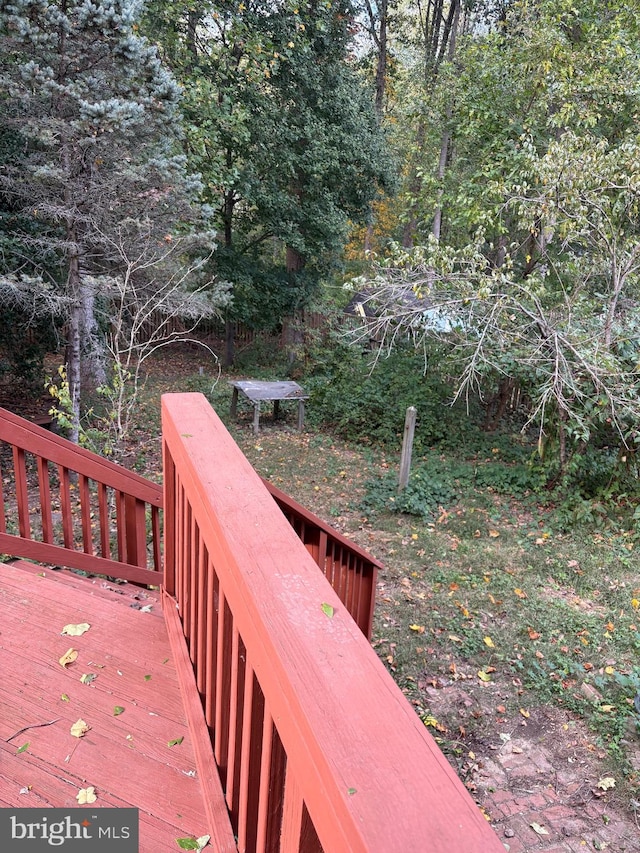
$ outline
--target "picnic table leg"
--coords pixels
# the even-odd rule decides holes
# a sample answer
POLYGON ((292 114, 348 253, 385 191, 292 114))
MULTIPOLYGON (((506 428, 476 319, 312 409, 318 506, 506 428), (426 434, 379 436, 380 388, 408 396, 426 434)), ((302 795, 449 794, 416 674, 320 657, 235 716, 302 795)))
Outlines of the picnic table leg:
POLYGON ((299 400, 298 409, 298 431, 301 432, 303 431, 304 421, 304 415, 305 409, 304 405, 305 405, 303 400, 299 400))
POLYGON ((280 401, 276 399, 274 402, 273 416, 274 422, 277 420, 279 413, 279 407, 280 401))
POLYGON ((236 418, 237 412, 238 392, 238 388, 234 387, 233 389, 231 405, 230 413, 232 418, 236 418))
POLYGON ((257 435, 259 431, 260 404, 257 400, 254 404, 253 430, 255 435, 257 435))

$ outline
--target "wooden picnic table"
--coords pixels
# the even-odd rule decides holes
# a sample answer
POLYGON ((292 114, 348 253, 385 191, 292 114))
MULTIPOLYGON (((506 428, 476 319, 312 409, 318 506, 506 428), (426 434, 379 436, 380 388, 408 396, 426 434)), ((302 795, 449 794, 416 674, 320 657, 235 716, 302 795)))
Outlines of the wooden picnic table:
POLYGON ((233 388, 233 393, 231 405, 231 416, 236 418, 238 396, 240 392, 252 403, 254 408, 253 427, 254 433, 258 434, 259 428, 260 406, 263 401, 273 401, 274 405, 273 415, 275 420, 278 415, 280 401, 298 401, 298 430, 302 432, 304 424, 304 402, 308 397, 303 388, 297 383, 293 381, 274 381, 240 380, 230 382, 233 388))

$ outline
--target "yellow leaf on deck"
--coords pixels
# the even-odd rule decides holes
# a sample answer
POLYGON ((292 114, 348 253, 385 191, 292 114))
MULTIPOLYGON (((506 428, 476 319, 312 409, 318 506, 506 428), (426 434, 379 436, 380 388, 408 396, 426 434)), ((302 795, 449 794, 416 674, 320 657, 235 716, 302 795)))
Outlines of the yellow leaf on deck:
POLYGON ((69 624, 64 626, 61 632, 62 636, 65 634, 71 636, 80 636, 86 632, 91 627, 89 623, 79 623, 77 624, 69 624))
POLYGON ((76 799, 80 805, 89 804, 93 803, 97 800, 97 796, 95 793, 95 788, 92 786, 84 789, 80 789, 77 795, 76 794, 76 799))
POLYGON ((59 660, 60 666, 65 667, 76 660, 78 656, 78 651, 70 647, 65 653, 59 660))
POLYGON ((85 733, 91 729, 84 720, 78 719, 71 727, 70 732, 73 736, 78 738, 83 737, 85 733))

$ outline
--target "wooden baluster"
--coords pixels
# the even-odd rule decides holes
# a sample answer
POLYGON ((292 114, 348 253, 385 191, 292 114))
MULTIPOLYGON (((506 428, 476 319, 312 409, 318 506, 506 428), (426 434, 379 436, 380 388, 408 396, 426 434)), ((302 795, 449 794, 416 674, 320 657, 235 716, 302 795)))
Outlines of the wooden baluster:
POLYGON ((109 559, 111 556, 111 547, 110 536, 111 532, 110 523, 110 513, 107 489, 104 483, 98 483, 98 504, 100 537, 100 553, 102 557, 109 559))
POLYGON ((74 550, 73 520, 70 487, 70 473, 68 468, 64 466, 58 466, 60 489, 60 509, 62 517, 62 526, 64 547, 70 549, 74 550))
POLYGON ((127 562, 125 526, 125 494, 121 491, 117 491, 115 494, 116 518, 117 553, 118 559, 122 562, 127 562))
POLYGON ((53 526, 51 502, 51 494, 49 474, 48 461, 38 455, 37 461, 41 516, 42 534, 42 541, 51 544, 53 543, 53 526))
POLYGON ((144 502, 132 495, 127 494, 124 501, 125 505, 126 551, 127 557, 126 561, 130 564, 142 567, 147 567, 146 526, 146 510, 144 502))
POLYGON ((206 594, 207 598, 206 631, 206 664, 204 670, 204 677, 207 682, 203 685, 205 692, 204 698, 205 718, 209 729, 213 732, 216 716, 216 698, 218 671, 219 610, 216 606, 216 597, 220 597, 219 582, 209 556, 207 570, 207 587, 206 594))
POLYGON ((3 473, 0 467, 0 533, 6 533, 6 508, 5 503, 4 492, 3 473))
POLYGON ((227 747, 227 772, 226 797, 227 805, 232 816, 237 821, 238 815, 239 793, 239 765, 241 741, 243 705, 246 653, 242 644, 242 651, 239 635, 235 624, 233 630, 231 653, 230 682, 229 729, 230 735, 227 747))
POLYGON ((303 801, 300 787, 292 769, 291 762, 287 761, 285 776, 281 841, 281 853, 299 853, 302 827, 303 801))
MULTIPOLYGON (((175 569, 177 532, 176 527, 176 513, 177 501, 176 468, 168 446, 166 440, 163 444, 164 507, 164 584, 168 594, 174 595, 176 591, 175 569)), ((156 568, 159 568, 160 564, 159 558, 156 563, 156 568)))
POLYGON ((239 809, 237 833, 238 837, 238 850, 242 853, 253 853, 256 848, 256 839, 259 791, 259 770, 261 763, 263 720, 265 711, 264 698, 256 679, 255 674, 250 664, 248 649, 244 685, 244 701, 242 725, 242 742, 239 790, 239 809))
POLYGON ((221 777, 223 785, 226 789, 226 760, 228 752, 230 695, 230 673, 233 619, 224 594, 224 590, 220 589, 217 631, 217 659, 215 701, 215 739, 214 748, 216 761, 221 770, 221 777))
POLYGON ((269 806, 272 783, 272 752, 274 727, 272 718, 266 706, 263 717, 261 755, 258 794, 258 814, 256 824, 256 853, 267 853, 267 833, 269 822, 269 806))
POLYGON ((198 556, 197 577, 197 614, 196 618, 197 624, 197 634, 195 648, 195 666, 196 682, 200 696, 204 696, 206 684, 206 654, 208 615, 210 603, 207 593, 207 587, 208 583, 207 572, 209 561, 208 553, 205 544, 201 543, 198 556))
MULTIPOLYGON (((150 505, 151 515, 152 546, 153 554, 153 567, 156 572, 160 573, 162 570, 161 537, 160 512, 158 506, 150 505)), ((157 584, 161 580, 157 578, 157 584)))
POLYGON ((19 525, 19 533, 21 537, 31 539, 31 529, 29 508, 28 487, 26 470, 25 451, 21 448, 13 446, 13 454, 16 489, 16 495, 19 525))
POLYGON ((79 476, 79 494, 81 510, 81 520, 83 544, 83 549, 86 554, 94 554, 93 545, 91 514, 91 498, 88 478, 81 474, 79 476))
POLYGON ((189 646, 191 661, 195 662, 196 647, 197 641, 197 615, 198 579, 197 570, 199 557, 198 554, 200 546, 199 537, 199 531, 192 511, 190 509, 190 543, 188 577, 188 585, 189 591, 188 596, 189 646))

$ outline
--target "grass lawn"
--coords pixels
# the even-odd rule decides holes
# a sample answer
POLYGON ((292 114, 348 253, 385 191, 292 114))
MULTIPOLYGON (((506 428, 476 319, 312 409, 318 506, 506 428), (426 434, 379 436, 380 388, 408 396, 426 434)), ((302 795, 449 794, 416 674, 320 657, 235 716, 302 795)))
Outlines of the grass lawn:
POLYGON ((296 412, 283 404, 283 417, 276 425, 265 410, 259 436, 252 435, 250 408, 240 409, 238 422, 229 422, 231 391, 226 379, 207 368, 200 376, 201 354, 187 353, 155 365, 147 384, 129 464, 157 478, 159 470, 159 394, 165 391, 200 391, 206 394, 257 471, 382 560, 386 566, 379 580, 373 647, 471 789, 478 756, 494 738, 533 735, 542 720, 559 743, 575 736, 593 758, 596 785, 600 773, 617 780, 617 796, 635 804, 640 783, 640 744, 634 700, 640 688, 640 580, 638 548, 630 538, 585 528, 559 533, 550 526, 548 512, 528 497, 518 501, 486 488, 467 488, 460 501, 439 507, 431 519, 372 509, 365 499, 374 484, 398 469, 399 454, 348 444, 320 431, 296 432, 296 412))

